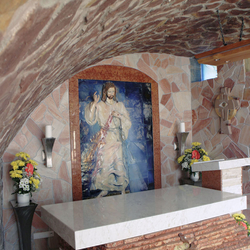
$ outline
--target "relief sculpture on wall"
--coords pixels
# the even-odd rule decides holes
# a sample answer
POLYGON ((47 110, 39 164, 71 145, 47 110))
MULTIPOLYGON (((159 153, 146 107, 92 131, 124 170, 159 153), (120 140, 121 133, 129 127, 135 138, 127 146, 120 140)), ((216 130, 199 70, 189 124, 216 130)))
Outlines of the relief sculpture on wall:
POLYGON ((144 83, 135 83, 97 80, 79 80, 79 109, 81 156, 81 168, 83 199, 130 192, 135 192, 152 189, 154 185, 153 156, 152 115, 151 93, 150 84, 144 83))
POLYGON ((222 87, 224 88, 221 88, 221 94, 219 94, 215 100, 215 110, 218 116, 221 117, 221 126, 220 133, 223 134, 232 134, 231 123, 232 118, 236 115, 237 111, 240 107, 240 103, 239 99, 231 96, 231 89, 226 87, 222 87))

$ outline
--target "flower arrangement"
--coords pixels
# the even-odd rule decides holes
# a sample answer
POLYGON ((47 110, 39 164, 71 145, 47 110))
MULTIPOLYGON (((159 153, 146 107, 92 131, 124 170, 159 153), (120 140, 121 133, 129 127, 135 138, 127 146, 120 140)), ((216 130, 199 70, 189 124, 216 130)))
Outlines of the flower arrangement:
POLYGON ((197 142, 193 142, 192 144, 192 148, 191 149, 187 149, 184 151, 184 155, 181 155, 177 160, 179 164, 181 164, 183 170, 189 171, 191 175, 193 173, 192 170, 192 165, 194 162, 205 161, 210 161, 210 158, 206 155, 208 155, 206 151, 200 147, 201 143, 197 142))
POLYGON ((37 172, 37 170, 36 166, 38 165, 36 161, 30 159, 30 155, 26 153, 22 152, 20 152, 15 155, 18 159, 14 161, 11 162, 12 170, 9 171, 10 176, 15 183, 14 182, 14 187, 15 191, 13 193, 23 194, 30 193, 35 192, 39 187, 41 180, 40 176, 37 172))
POLYGON ((247 231, 248 229, 248 236, 250 236, 250 224, 248 223, 244 214, 243 214, 236 213, 232 215, 235 220, 236 220, 238 224, 243 226, 247 231))

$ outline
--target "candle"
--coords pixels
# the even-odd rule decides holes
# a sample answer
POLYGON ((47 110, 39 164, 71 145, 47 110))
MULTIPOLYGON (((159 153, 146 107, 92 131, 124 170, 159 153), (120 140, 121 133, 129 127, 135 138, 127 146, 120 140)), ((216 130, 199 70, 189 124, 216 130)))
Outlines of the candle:
POLYGON ((182 122, 180 124, 180 131, 181 133, 185 132, 185 124, 186 123, 182 122))
POLYGON ((47 125, 45 128, 45 137, 48 138, 52 138, 52 126, 51 125, 47 125))

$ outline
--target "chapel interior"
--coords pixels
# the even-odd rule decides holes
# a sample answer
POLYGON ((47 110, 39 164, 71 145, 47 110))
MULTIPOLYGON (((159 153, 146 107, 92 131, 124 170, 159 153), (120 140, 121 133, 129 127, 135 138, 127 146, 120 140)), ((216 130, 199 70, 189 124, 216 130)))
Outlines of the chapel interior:
MULTIPOLYGON (((13 182, 9 176, 10 164, 17 152, 24 151, 39 163, 38 168, 43 181, 40 190, 31 197, 38 205, 33 217, 32 234, 49 231, 49 226, 41 219, 41 206, 68 202, 73 200, 72 166, 70 105, 69 92, 71 78, 82 71, 105 65, 135 69, 157 82, 158 90, 159 161, 160 169, 159 181, 161 189, 179 186, 182 173, 181 166, 177 163, 178 150, 175 150, 180 123, 185 122, 185 130, 189 133, 186 142, 186 147, 190 147, 192 142, 200 142, 212 160, 248 158, 250 142, 250 53, 246 46, 241 47, 241 56, 217 66, 217 78, 202 80, 197 74, 200 66, 194 56, 216 49, 223 48, 250 39, 250 0, 244 0, 119 0, 0 0, 0 156, 1 160, 0 183, 0 249, 19 249, 18 233, 15 216, 10 201, 16 199, 13 193, 13 182), (221 120, 215 110, 214 102, 223 87, 229 88, 231 96, 239 99, 240 105, 235 116, 231 119, 231 133, 221 133, 221 120), (45 136, 44 126, 52 124, 55 141, 52 154, 52 168, 47 168, 42 158, 43 145, 42 140, 45 136)), ((57 249, 58 240, 51 238, 32 239, 32 250, 57 249)), ((241 169, 240 190, 235 192, 250 196, 250 167, 245 166, 241 169)), ((236 187, 228 175, 223 187, 230 192, 236 187)), ((250 221, 250 207, 243 212, 250 221)))

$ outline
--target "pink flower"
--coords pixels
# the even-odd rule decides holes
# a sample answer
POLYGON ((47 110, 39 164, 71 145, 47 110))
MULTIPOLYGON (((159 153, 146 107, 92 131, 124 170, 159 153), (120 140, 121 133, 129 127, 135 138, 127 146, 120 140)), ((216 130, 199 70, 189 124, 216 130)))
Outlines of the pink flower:
POLYGON ((200 159, 200 154, 197 150, 193 150, 192 153, 192 159, 200 159))
POLYGON ((247 224, 242 221, 240 223, 240 225, 241 225, 246 229, 248 229, 247 225, 245 225, 247 224))
POLYGON ((34 175, 33 174, 34 168, 32 164, 30 163, 28 163, 25 168, 26 173, 30 176, 34 175))

